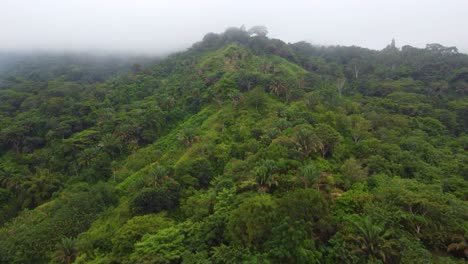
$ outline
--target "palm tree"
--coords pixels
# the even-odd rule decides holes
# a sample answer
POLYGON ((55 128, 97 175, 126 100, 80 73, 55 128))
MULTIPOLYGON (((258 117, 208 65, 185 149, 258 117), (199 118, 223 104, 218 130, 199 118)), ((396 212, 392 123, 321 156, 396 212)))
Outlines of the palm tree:
POLYGON ((74 262, 78 254, 77 243, 77 239, 73 238, 69 238, 65 237, 66 238, 62 238, 60 242, 56 244, 56 251, 54 252, 52 260, 55 262, 69 264, 74 262))
POLYGON ((265 192, 274 185, 278 185, 277 179, 278 178, 273 175, 274 171, 276 168, 276 163, 272 160, 261 160, 254 169, 255 177, 256 175, 256 180, 259 186, 259 190, 262 192, 265 192))
POLYGON ((278 81, 274 80, 269 86, 270 91, 279 97, 283 95, 288 101, 288 96, 289 90, 288 86, 283 82, 282 81, 278 81))
POLYGON ((0 169, 0 186, 4 187, 12 192, 17 194, 21 189, 21 184, 25 181, 26 177, 25 173, 18 169, 13 167, 14 166, 4 166, 6 167, 0 169))
POLYGON ((180 131, 177 136, 178 140, 188 147, 190 147, 195 143, 197 139, 196 130, 193 128, 187 127, 189 128, 185 128, 180 131))
POLYGON ((168 178, 168 172, 167 168, 159 164, 153 167, 148 170, 148 175, 147 184, 151 185, 155 185, 153 186, 156 187, 163 182, 168 178))
POLYGON ((355 246, 355 252, 362 255, 370 261, 382 260, 384 263, 389 256, 397 254, 394 248, 395 240, 390 238, 391 234, 390 230, 385 228, 385 226, 381 223, 375 223, 368 217, 361 218, 356 221, 351 221, 351 222, 355 229, 355 234, 350 235, 350 239, 355 246))
POLYGON ((91 148, 84 149, 84 150, 80 152, 77 156, 77 161, 80 166, 80 167, 84 168, 87 167, 94 162, 96 158, 101 150, 99 148, 95 147, 91 147, 91 148))
POLYGON ((5 161, 0 169, 0 187, 6 188, 14 194, 18 195, 22 189, 22 183, 26 180, 26 176, 31 172, 23 167, 18 166, 12 163, 6 163, 5 161))
POLYGON ((322 147, 316 135, 315 135, 313 127, 307 124, 305 125, 299 125, 294 128, 294 133, 292 137, 292 141, 296 146, 298 151, 303 154, 305 158, 318 149, 322 147))
POLYGON ((115 154, 119 154, 121 150, 121 143, 120 139, 112 134, 104 134, 106 135, 102 136, 101 140, 98 145, 99 148, 101 148, 112 157, 116 156, 115 155, 115 154))
POLYGON ((339 143, 340 139, 340 134, 335 129, 330 126, 322 123, 317 125, 314 129, 314 133, 318 142, 318 144, 322 158, 324 158, 333 151, 334 147, 339 143))
POLYGON ((58 175, 51 174, 48 169, 43 169, 37 168, 35 175, 30 176, 26 181, 22 183, 22 187, 26 194, 26 198, 24 202, 24 207, 35 207, 41 204, 50 198, 54 192, 60 188, 61 184, 60 180, 58 175))
POLYGON ((459 257, 463 257, 467 259, 468 259, 468 236, 460 234, 456 234, 451 237, 451 242, 447 247, 447 252, 455 255, 459 257))
POLYGON ((302 180, 303 180, 304 184, 304 188, 308 188, 309 184, 315 183, 318 191, 319 189, 319 184, 320 176, 322 172, 314 165, 310 163, 303 166, 300 171, 302 180))

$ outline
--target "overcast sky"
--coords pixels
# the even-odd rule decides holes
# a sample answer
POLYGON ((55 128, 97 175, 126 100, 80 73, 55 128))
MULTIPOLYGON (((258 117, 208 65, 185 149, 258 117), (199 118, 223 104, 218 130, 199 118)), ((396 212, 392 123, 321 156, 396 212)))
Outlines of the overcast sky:
POLYGON ((287 42, 306 40, 314 44, 335 45, 355 45, 376 49, 383 49, 395 37, 397 46, 410 45, 423 48, 426 43, 436 42, 446 46, 456 46, 462 51, 468 54, 468 0, 320 0, 311 0, 307 1, 289 0, 278 1, 272 0, 169 0, 165 1, 145 0, 0 0, 0 50, 26 50, 39 49, 87 51, 96 50, 115 52, 150 53, 162 53, 186 48, 203 37, 206 32, 222 32, 226 27, 244 25, 248 28, 254 25, 264 25, 268 27, 271 37, 279 38, 287 42))

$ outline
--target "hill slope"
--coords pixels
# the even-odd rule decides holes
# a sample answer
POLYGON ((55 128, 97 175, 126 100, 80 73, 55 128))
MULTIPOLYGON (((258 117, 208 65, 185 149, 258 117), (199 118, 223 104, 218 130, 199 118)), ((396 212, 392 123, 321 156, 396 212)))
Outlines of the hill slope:
POLYGON ((208 34, 188 51, 170 56, 162 62, 146 67, 134 65, 131 73, 121 73, 92 82, 70 79, 67 73, 54 73, 51 78, 39 79, 20 73, 4 76, 0 89, 0 145, 0 210, 0 258, 7 263, 166 263, 311 263, 408 263, 455 262, 467 257, 468 141, 468 101, 465 94, 468 88, 468 56, 435 44, 421 50, 407 46, 398 49, 392 44, 380 52, 354 47, 315 47, 303 42, 292 44, 251 34, 241 29, 231 28, 222 34, 208 34))

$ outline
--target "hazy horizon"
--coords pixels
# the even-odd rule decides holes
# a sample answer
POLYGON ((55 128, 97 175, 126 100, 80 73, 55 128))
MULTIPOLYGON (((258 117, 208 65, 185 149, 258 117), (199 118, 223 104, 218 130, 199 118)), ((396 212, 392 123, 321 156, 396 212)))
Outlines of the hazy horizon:
POLYGON ((385 47, 394 37, 398 47, 409 45, 422 48, 428 43, 439 43, 445 46, 455 46, 463 53, 468 53, 468 37, 465 33, 468 23, 464 13, 468 8, 468 1, 458 0, 437 1, 433 0, 423 1, 372 1, 368 0, 356 1, 299 1, 295 0, 284 2, 258 1, 215 1, 211 0, 195 1, 174 1, 161 3, 145 0, 125 1, 93 0, 69 1, 45 0, 41 1, 25 0, 4 0, 0 12, 0 52, 63 52, 148 54, 161 55, 186 49, 196 42, 201 40, 206 33, 211 32, 219 33, 232 26, 248 28, 255 25, 265 25, 269 30, 269 36, 288 42, 306 41, 316 45, 354 45, 379 50, 385 47))

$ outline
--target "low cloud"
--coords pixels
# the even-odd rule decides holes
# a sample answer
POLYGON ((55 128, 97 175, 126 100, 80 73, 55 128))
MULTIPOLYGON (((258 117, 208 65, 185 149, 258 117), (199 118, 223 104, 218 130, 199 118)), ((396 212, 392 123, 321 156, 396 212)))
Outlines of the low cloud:
POLYGON ((198 41, 208 32, 220 32, 230 26, 242 26, 265 25, 269 28, 270 36, 289 42, 305 40, 315 44, 336 45, 355 45, 376 49, 382 49, 395 37, 398 46, 409 45, 423 48, 426 43, 436 42, 446 46, 456 46, 463 52, 468 52, 468 37, 465 32, 468 27, 468 20, 465 13, 468 8, 468 1, 458 0, 434 1, 436 0, 392 1, 358 0, 348 1, 343 0, 323 1, 248 1, 244 0, 230 1, 204 0, 200 1, 100 0, 69 0, 65 1, 51 0, 4 0, 0 5, 0 50, 30 51, 35 50, 62 51, 88 51, 162 54, 183 49, 198 41))

